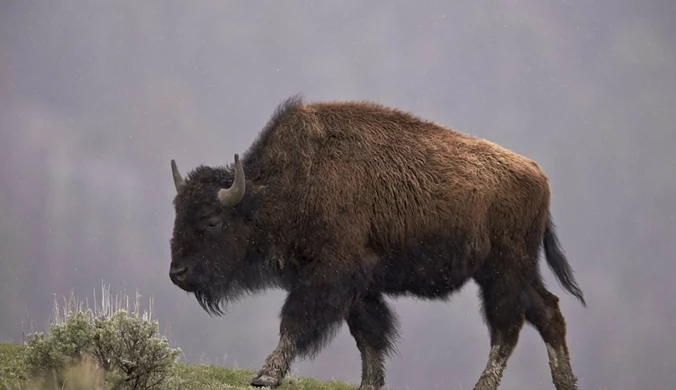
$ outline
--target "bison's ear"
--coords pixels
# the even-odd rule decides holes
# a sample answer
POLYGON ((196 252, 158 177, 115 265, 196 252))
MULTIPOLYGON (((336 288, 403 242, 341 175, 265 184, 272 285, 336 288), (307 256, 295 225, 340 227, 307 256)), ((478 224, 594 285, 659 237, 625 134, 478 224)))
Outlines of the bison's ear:
POLYGON ((265 196, 266 190, 265 186, 255 184, 250 180, 246 180, 246 189, 244 198, 240 204, 239 211, 245 219, 253 221, 258 218, 265 196))

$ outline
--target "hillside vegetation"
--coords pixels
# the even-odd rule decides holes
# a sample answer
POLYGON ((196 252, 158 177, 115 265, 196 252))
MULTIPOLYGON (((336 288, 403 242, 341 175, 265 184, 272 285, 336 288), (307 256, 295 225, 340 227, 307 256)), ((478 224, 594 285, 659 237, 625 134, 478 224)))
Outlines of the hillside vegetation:
MULTIPOLYGON (((250 370, 238 370, 203 364, 188 364, 180 361, 180 348, 171 348, 166 338, 159 334, 157 322, 151 319, 150 310, 140 313, 138 293, 135 299, 111 299, 107 290, 103 287, 103 307, 88 308, 72 296, 60 307, 56 301, 47 332, 29 332, 23 344, 0 343, 0 390, 24 389, 29 390, 65 389, 69 390, 178 389, 190 390, 195 389, 256 389, 247 384, 256 372, 250 370)), ((324 382, 300 377, 288 376, 278 389, 337 390, 357 389, 359 387, 336 381, 324 382)))
MULTIPOLYGON (((210 390, 222 389, 235 390, 245 390, 257 389, 247 385, 255 373, 253 370, 238 370, 202 364, 187 364, 178 362, 170 375, 175 379, 160 387, 161 389, 210 390)), ((54 388, 45 383, 38 378, 30 378, 24 359, 26 346, 12 343, 0 343, 0 390, 45 390, 54 388)), ((295 389, 302 390, 356 390, 358 386, 335 381, 324 382, 306 378, 290 376, 278 389, 285 390, 295 389)), ((64 389, 70 390, 113 389, 112 384, 97 388, 95 374, 96 369, 94 365, 82 364, 75 367, 70 368, 70 377, 75 380, 65 385, 64 389)))
MULTIPOLYGON (((247 385, 255 373, 253 370, 238 370, 202 364, 187 364, 178 362, 170 375, 175 379, 160 387, 161 389, 208 390, 224 389, 233 390, 245 390, 257 389, 247 385)), ((44 390, 53 388, 38 378, 30 378, 24 360, 26 346, 12 343, 0 343, 0 390, 44 390)), ((83 364, 70 369, 70 376, 74 381, 65 384, 64 390, 73 390, 112 389, 113 385, 107 384, 103 387, 97 387, 95 373, 96 369, 94 365, 83 364)), ((301 390, 356 390, 358 386, 335 381, 324 382, 300 377, 290 377, 277 389, 284 390, 296 389, 301 390)))

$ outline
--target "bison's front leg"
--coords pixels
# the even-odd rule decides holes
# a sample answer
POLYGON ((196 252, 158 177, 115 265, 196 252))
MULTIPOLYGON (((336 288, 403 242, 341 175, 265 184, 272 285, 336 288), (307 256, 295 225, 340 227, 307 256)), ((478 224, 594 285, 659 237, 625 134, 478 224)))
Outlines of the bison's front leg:
POLYGON ((277 387, 288 372, 296 354, 296 349, 294 344, 288 334, 282 333, 279 343, 275 349, 266 359, 263 367, 258 372, 256 376, 251 380, 251 385, 259 387, 277 387))
POLYGON ((255 386, 264 386, 275 387, 279 385, 289 370, 294 358, 307 356, 314 357, 331 339, 336 333, 345 316, 350 303, 355 295, 354 279, 335 278, 336 274, 330 271, 322 271, 315 273, 309 274, 307 278, 298 278, 303 281, 293 288, 288 295, 281 311, 280 340, 275 350, 267 357, 264 365, 250 383, 255 386))
POLYGON ((385 380, 384 358, 394 350, 398 322, 394 313, 389 307, 381 293, 370 293, 352 304, 347 317, 347 321, 350 332, 356 341, 362 359, 362 376, 360 390, 377 390, 383 388, 385 380))

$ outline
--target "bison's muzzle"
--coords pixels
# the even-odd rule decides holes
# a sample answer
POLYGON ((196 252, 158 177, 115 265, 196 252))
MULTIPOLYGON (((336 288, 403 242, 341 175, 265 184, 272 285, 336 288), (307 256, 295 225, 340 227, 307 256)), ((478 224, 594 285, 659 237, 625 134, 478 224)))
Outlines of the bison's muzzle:
POLYGON ((169 274, 169 276, 172 282, 179 287, 187 291, 191 290, 189 283, 186 283, 189 274, 189 270, 187 266, 181 265, 171 264, 169 274))

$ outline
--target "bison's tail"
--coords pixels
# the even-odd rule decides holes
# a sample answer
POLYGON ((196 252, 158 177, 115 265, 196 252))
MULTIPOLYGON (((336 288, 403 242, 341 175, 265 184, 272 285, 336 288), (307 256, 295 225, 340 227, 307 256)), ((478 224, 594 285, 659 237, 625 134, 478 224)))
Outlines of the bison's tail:
POLYGON ((586 303, 582 292, 573 275, 573 271, 568 262, 559 244, 555 231, 555 227, 552 220, 551 214, 548 214, 543 241, 546 260, 550 268, 556 276, 561 286, 578 299, 585 308, 586 303))

